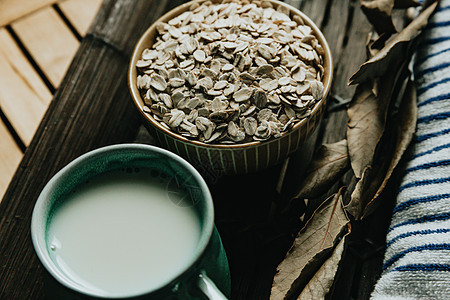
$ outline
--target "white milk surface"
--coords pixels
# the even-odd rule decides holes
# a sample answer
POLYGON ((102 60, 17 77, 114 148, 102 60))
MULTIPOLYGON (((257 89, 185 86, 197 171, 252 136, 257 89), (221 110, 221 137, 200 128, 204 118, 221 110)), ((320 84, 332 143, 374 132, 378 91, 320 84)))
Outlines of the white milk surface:
POLYGON ((56 211, 50 223, 47 239, 51 257, 71 279, 91 291, 104 295, 119 296, 129 293, 135 294, 160 287, 187 267, 192 257, 200 237, 200 224, 193 207, 176 205, 177 199, 181 202, 184 194, 172 188, 171 199, 167 196, 166 181, 142 171, 138 173, 117 172, 111 175, 95 178, 77 189, 56 211))

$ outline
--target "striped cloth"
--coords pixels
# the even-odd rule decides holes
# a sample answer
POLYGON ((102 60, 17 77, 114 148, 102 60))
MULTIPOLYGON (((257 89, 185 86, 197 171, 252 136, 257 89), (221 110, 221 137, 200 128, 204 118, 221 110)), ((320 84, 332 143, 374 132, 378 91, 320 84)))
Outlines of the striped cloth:
POLYGON ((398 195, 387 237, 387 243, 382 274, 374 289, 371 299, 450 299, 450 0, 442 0, 437 11, 432 17, 428 26, 423 32, 415 52, 414 69, 414 76, 417 83, 418 103, 418 116, 417 129, 410 159, 407 164, 398 195))

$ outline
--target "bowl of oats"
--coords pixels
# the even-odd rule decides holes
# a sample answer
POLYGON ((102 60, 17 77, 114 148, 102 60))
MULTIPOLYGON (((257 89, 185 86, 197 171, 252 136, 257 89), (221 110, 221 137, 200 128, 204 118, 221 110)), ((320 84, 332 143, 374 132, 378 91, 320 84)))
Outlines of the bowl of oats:
POLYGON ((319 125, 325 109, 326 99, 330 89, 333 69, 330 49, 321 31, 306 15, 289 5, 275 0, 261 1, 221 1, 195 0, 177 7, 164 15, 148 28, 135 47, 129 67, 128 80, 132 99, 150 132, 158 139, 162 146, 180 155, 196 166, 211 172, 225 174, 251 173, 279 163, 302 145, 319 125))

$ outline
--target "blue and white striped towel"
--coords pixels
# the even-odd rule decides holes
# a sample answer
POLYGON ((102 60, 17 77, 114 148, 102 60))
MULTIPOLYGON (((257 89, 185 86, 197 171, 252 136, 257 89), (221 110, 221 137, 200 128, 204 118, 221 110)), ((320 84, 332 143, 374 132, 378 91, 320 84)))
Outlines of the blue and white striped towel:
POLYGON ((372 294, 372 299, 450 299, 450 0, 442 0, 437 11, 432 17, 428 26, 423 32, 415 54, 414 75, 417 83, 418 103, 418 116, 417 129, 411 156, 403 176, 387 237, 387 245, 382 274, 372 294))

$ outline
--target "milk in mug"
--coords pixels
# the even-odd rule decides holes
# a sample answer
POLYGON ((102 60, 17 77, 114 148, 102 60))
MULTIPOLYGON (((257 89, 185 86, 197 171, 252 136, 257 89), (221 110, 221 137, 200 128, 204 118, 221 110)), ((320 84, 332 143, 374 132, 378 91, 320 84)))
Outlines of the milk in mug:
POLYGON ((199 218, 192 206, 185 202, 186 193, 172 184, 167 176, 147 170, 129 172, 117 171, 95 177, 79 187, 72 193, 56 209, 50 221, 47 239, 50 256, 65 274, 78 284, 99 294, 119 297, 128 293, 142 293, 162 286, 175 277, 188 267, 195 252, 200 236, 200 223, 199 218))

